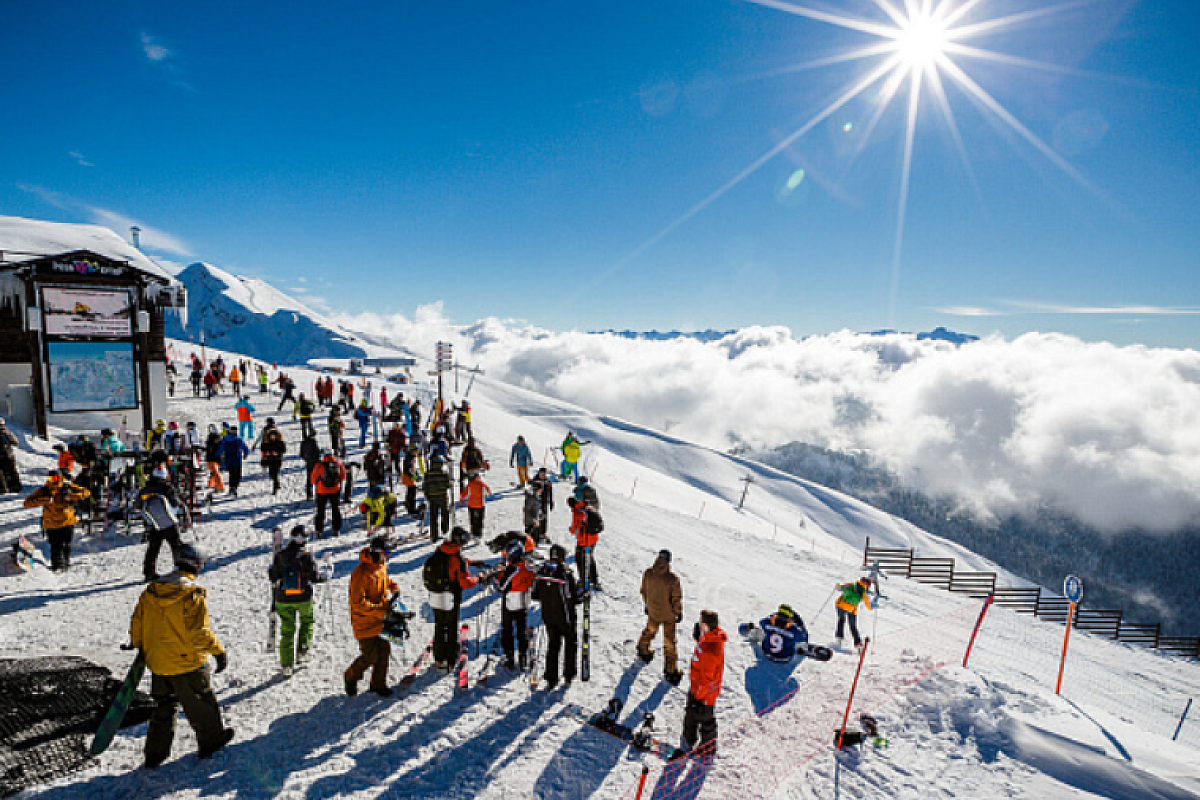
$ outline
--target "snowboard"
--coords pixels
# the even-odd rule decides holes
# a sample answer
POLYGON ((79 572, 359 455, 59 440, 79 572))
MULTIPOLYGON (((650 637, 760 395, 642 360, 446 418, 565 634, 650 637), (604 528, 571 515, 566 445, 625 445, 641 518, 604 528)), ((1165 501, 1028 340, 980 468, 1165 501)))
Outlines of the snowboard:
POLYGON ((33 562, 34 548, 25 535, 21 535, 12 545, 12 557, 15 564, 21 571, 28 572, 32 568, 33 562))
POLYGON ((109 708, 104 716, 89 748, 90 755, 97 756, 104 752, 112 742, 135 696, 145 670, 145 655, 139 650, 137 655, 109 708))
POLYGON ((582 707, 575 704, 567 704, 567 710, 591 727, 615 737, 639 751, 654 755, 666 761, 676 760, 687 755, 686 751, 663 742, 655 737, 653 729, 654 715, 650 712, 645 713, 641 724, 635 729, 617 721, 624 704, 619 698, 611 698, 604 712, 588 713, 582 707))
POLYGON ((411 635, 408 622, 416 616, 415 612, 408 610, 402 600, 397 596, 390 601, 383 624, 381 637, 401 646, 411 635))

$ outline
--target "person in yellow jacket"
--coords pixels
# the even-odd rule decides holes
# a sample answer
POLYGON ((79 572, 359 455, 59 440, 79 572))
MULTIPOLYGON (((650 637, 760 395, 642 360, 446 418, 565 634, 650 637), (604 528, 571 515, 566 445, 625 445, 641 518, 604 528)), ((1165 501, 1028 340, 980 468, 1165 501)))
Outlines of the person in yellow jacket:
POLYGON ((196 584, 196 579, 204 564, 204 556, 191 544, 182 544, 175 556, 175 571, 150 583, 139 599, 130 623, 130 643, 143 653, 148 669, 152 672, 151 695, 156 704, 149 723, 144 754, 146 767, 152 769, 163 763, 170 754, 177 714, 181 706, 197 737, 200 758, 208 758, 233 740, 234 730, 224 727, 220 709, 212 689, 207 662, 210 655, 215 659, 217 674, 227 667, 227 655, 210 626, 205 589, 196 584))
POLYGON ((78 520, 76 505, 90 498, 92 493, 87 489, 73 483, 57 470, 51 470, 44 485, 30 494, 22 503, 25 508, 41 507, 43 511, 41 526, 51 548, 51 571, 69 570, 74 527, 78 520))
POLYGON ((560 448, 563 454, 560 477, 565 480, 573 474, 578 478, 579 472, 578 463, 581 457, 582 446, 592 443, 588 441, 580 441, 572 432, 568 432, 560 448))
POLYGON ((383 697, 391 697, 394 691, 387 686, 387 676, 390 654, 390 643, 381 636, 383 624, 387 614, 391 596, 400 590, 398 584, 388 578, 386 564, 388 555, 386 536, 377 536, 360 553, 360 563, 351 574, 349 589, 350 616, 352 628, 360 649, 360 654, 343 675, 346 694, 354 697, 358 692, 358 684, 367 670, 371 670, 370 691, 383 697))
POLYGON ((853 583, 838 584, 836 588, 840 593, 835 603, 837 611, 837 622, 835 638, 839 647, 843 640, 844 625, 848 622, 853 639, 855 647, 861 646, 861 639, 857 626, 857 612, 859 603, 865 603, 867 609, 872 610, 871 601, 869 595, 871 581, 870 577, 864 577, 853 583))

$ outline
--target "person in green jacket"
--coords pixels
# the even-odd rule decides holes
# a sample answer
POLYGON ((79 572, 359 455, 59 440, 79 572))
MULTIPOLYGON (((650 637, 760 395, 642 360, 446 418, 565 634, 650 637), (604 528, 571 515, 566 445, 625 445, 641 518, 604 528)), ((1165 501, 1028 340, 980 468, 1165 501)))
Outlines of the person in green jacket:
POLYGON ((572 475, 579 476, 578 466, 583 446, 592 443, 588 441, 580 441, 571 431, 563 441, 561 447, 563 454, 560 477, 565 480, 572 475))
POLYGON ((862 641, 857 626, 857 611, 860 603, 865 603, 867 609, 872 610, 869 592, 872 580, 868 577, 864 577, 853 583, 838 584, 835 588, 841 592, 835 603, 838 617, 835 637, 840 647, 843 641, 844 628, 848 621, 855 647, 860 647, 862 641))

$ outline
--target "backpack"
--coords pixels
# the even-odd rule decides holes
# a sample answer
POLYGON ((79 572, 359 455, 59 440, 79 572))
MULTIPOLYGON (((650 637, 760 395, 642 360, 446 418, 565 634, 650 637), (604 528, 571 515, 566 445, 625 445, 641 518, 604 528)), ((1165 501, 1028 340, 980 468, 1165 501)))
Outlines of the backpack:
POLYGON ((450 555, 439 548, 426 561, 423 567, 422 576, 425 587, 428 591, 438 593, 450 591, 451 587, 449 572, 450 555))
POLYGON ((324 487, 332 489, 337 487, 340 482, 340 474, 336 462, 323 462, 323 471, 320 479, 321 483, 324 487))
POLYGON ((305 595, 308 590, 308 578, 301 564, 294 562, 284 567, 279 582, 279 588, 285 597, 305 595))
POLYGON ((590 535, 599 535, 604 529, 604 524, 599 512, 589 508, 586 511, 586 518, 585 530, 590 535))

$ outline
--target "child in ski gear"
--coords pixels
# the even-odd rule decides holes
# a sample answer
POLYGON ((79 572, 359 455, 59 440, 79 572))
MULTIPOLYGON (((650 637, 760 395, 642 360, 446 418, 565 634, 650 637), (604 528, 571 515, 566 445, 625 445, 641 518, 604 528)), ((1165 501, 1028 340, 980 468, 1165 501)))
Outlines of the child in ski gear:
POLYGON ((458 652, 459 611, 461 606, 463 591, 477 585, 478 579, 470 575, 468 561, 461 555, 461 549, 469 540, 469 533, 461 527, 455 527, 450 533, 447 541, 441 543, 423 566, 423 576, 434 618, 433 658, 438 668, 445 669, 456 659, 458 652))
POLYGON ((272 483, 272 494, 277 494, 280 488, 280 482, 279 477, 287 447, 282 434, 276 425, 273 418, 268 418, 262 435, 261 458, 262 465, 266 468, 272 483))
POLYGON ((280 631, 279 656, 281 669, 285 675, 289 675, 297 660, 303 662, 311 645, 314 622, 313 585, 323 581, 312 555, 307 549, 307 535, 303 525, 297 525, 291 531, 288 544, 276 554, 267 573, 273 588, 274 612, 280 617, 280 631))
POLYGON ((578 476, 578 464, 582 451, 582 446, 590 444, 590 441, 579 441, 572 432, 568 432, 561 446, 563 458, 560 477, 564 480, 573 475, 578 476))
POLYGON ((389 642, 380 635, 390 603, 391 596, 399 591, 399 585, 388 578, 386 564, 388 555, 385 537, 379 536, 371 540, 370 546, 360 551, 360 562, 350 577, 349 603, 352 628, 361 652, 344 674, 345 691, 350 697, 357 694, 359 681, 367 671, 371 670, 370 691, 384 697, 389 697, 394 693, 387 685, 387 676, 391 647, 389 642))
POLYGON ((715 611, 703 610, 693 632, 696 642, 689 673, 689 688, 681 737, 686 750, 698 748, 707 756, 715 756, 718 730, 715 715, 715 703, 721 691, 723 675, 726 634, 720 629, 718 616, 715 611))
POLYGON ((841 592, 835 603, 837 611, 837 623, 835 637, 840 645, 843 639, 844 627, 848 623, 855 647, 861 646, 861 639, 857 626, 857 612, 859 603, 865 603, 867 609, 872 610, 871 601, 869 595, 871 580, 865 577, 853 583, 838 584, 835 588, 841 592))
POLYGON ((523 671, 528 665, 528 654, 529 644, 527 615, 536 574, 527 566, 524 547, 518 542, 513 542, 506 551, 507 565, 497 580, 497 586, 502 598, 500 638, 507 668, 511 670, 516 668, 518 654, 520 667, 523 671))
POLYGON ((469 522, 471 535, 477 540, 482 539, 484 530, 485 502, 491 495, 490 487, 486 484, 478 474, 474 474, 460 493, 460 500, 467 503, 469 522))
POLYGON ((430 540, 435 542, 441 537, 441 533, 449 529, 450 521, 450 501, 451 479, 444 470, 445 460, 437 455, 430 460, 428 471, 423 478, 422 491, 427 501, 430 527, 430 540))
POLYGON ((579 571, 579 580, 591 591, 600 591, 595 559, 595 550, 602 524, 599 513, 591 510, 572 496, 568 498, 568 505, 572 510, 572 519, 570 530, 576 541, 576 566, 579 571), (583 573, 585 562, 587 564, 588 576, 583 573))
POLYGON ((577 478, 576 486, 573 493, 574 497, 581 502, 588 508, 595 511, 600 511, 600 503, 596 489, 590 483, 587 477, 582 475, 577 478))
POLYGON ((176 552, 175 571, 150 583, 139 599, 130 623, 130 643, 145 654, 146 665, 152 674, 151 695, 156 704, 148 726, 144 755, 146 768, 158 767, 169 756, 174 736, 176 717, 181 706, 198 739, 200 758, 208 758, 232 740, 234 731, 223 726, 220 708, 212 690, 207 658, 213 656, 218 674, 226 669, 228 662, 225 650, 211 628, 205 590, 195 582, 204 564, 203 555, 192 545, 184 544, 176 552))
POLYGON ((550 547, 549 559, 539 570, 532 592, 532 598, 541 604, 542 622, 546 630, 548 642, 543 679, 547 689, 552 689, 558 684, 560 651, 562 655, 562 679, 569 683, 576 677, 578 644, 577 627, 577 606, 581 599, 573 573, 565 565, 566 549, 556 543, 550 547))
POLYGON ((340 535, 342 526, 342 518, 340 506, 341 491, 346 477, 346 468, 332 453, 326 453, 310 474, 311 483, 316 487, 316 511, 314 524, 317 538, 321 538, 324 528, 326 509, 330 509, 334 535, 340 535))
POLYGON ((369 489, 366 497, 360 505, 360 510, 365 516, 368 535, 384 527, 389 529, 393 527, 393 517, 397 503, 395 495, 381 485, 375 485, 369 489))
POLYGON ((221 458, 220 451, 223 438, 215 424, 209 424, 209 431, 205 445, 205 459, 209 474, 207 485, 215 493, 224 493, 225 487, 221 473, 220 464, 221 458))
POLYGON ((242 475, 243 458, 249 454, 249 449, 245 441, 230 428, 222 441, 220 447, 221 460, 229 476, 229 495, 236 498, 242 475))
POLYGON ((545 467, 538 469, 537 474, 530 483, 532 487, 540 505, 540 513, 536 527, 531 533, 536 541, 541 542, 547 538, 549 516, 554 507, 552 482, 545 467))
POLYGON ((637 644, 637 655, 644 661, 649 662, 653 655, 651 646, 660 627, 663 633, 664 678, 671 683, 677 685, 683 676, 677 667, 676 626, 682 622, 682 589, 678 576, 671 571, 671 554, 669 550, 661 550, 651 567, 644 572, 641 585, 641 593, 647 618, 646 624, 637 644))
MULTIPOLYGON (((253 440, 254 436, 254 431, 253 414, 256 410, 246 397, 241 397, 235 405, 235 409, 238 423, 238 435, 244 440, 253 440)), ((235 393, 237 384, 235 382, 235 393)))
POLYGON ((75 506, 91 497, 88 490, 73 483, 56 470, 50 470, 45 484, 26 497, 22 503, 25 508, 43 508, 41 527, 51 547, 51 571, 64 571, 69 569, 74 527, 78 520, 78 514, 75 506))
POLYGON ((523 436, 518 436, 516 442, 513 446, 510 453, 510 469, 515 464, 518 476, 519 487, 524 487, 530 482, 529 469, 532 464, 532 454, 523 436))
POLYGON ((760 645, 763 655, 767 660, 777 663, 788 663, 792 661, 798 649, 808 642, 808 634, 803 622, 790 605, 782 604, 777 611, 760 621, 757 628, 751 622, 742 626, 744 635, 760 645))
POLYGON ((171 550, 173 558, 177 555, 181 544, 178 527, 174 511, 179 504, 175 489, 169 482, 166 467, 159 467, 154 469, 150 477, 137 496, 146 519, 147 545, 143 566, 144 581, 148 583, 158 578, 157 561, 163 542, 167 543, 171 550))

